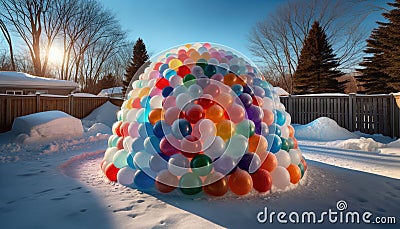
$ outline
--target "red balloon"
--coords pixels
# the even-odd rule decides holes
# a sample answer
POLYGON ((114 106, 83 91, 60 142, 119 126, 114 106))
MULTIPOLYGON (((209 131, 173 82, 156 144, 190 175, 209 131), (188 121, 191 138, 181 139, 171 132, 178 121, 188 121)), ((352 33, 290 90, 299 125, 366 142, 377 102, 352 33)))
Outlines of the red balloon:
POLYGON ((160 89, 162 90, 164 88, 170 85, 168 80, 164 78, 160 78, 156 80, 155 86, 160 89))
POLYGON ((123 137, 129 136, 128 128, 130 124, 129 122, 123 122, 120 126, 120 131, 123 137))
POLYGON ((301 164, 302 163, 304 167, 304 171, 308 170, 307 169, 307 161, 306 163, 304 156, 301 160, 301 164))
POLYGON ((210 95, 210 98, 202 97, 201 97, 195 102, 198 104, 204 108, 202 109, 207 109, 213 105, 214 105, 215 102, 214 101, 210 95))
POLYGON ((141 98, 136 98, 136 99, 132 101, 132 108, 141 108, 140 99, 141 98))
POLYGON ((160 66, 164 63, 161 62, 157 62, 159 63, 156 63, 153 69, 155 70, 159 70, 160 66))
POLYGON ((118 150, 124 149, 123 143, 124 139, 124 137, 120 137, 117 142, 117 146, 118 150))
POLYGON ((170 138, 172 138, 172 136, 168 136, 168 139, 167 138, 165 137, 162 138, 159 145, 160 146, 160 150, 164 155, 169 156, 173 156, 171 155, 181 152, 173 146, 169 141, 170 138))
POLYGON ((198 122, 198 121, 204 117, 204 111, 202 107, 203 106, 197 105, 199 104, 195 104, 190 106, 186 113, 186 118, 190 123, 194 124, 198 122))
POLYGON ((110 164, 106 167, 105 174, 109 180, 114 182, 117 181, 117 174, 120 169, 114 166, 114 164, 110 163, 112 164, 110 164))
POLYGON ((252 178, 253 182, 253 188, 259 192, 266 192, 270 190, 272 186, 272 178, 270 174, 267 170, 263 169, 258 169, 255 173, 251 174, 250 174, 252 178))
POLYGON ((211 84, 207 86, 203 89, 203 94, 208 94, 212 96, 214 98, 215 98, 220 94, 220 90, 219 86, 214 84, 211 84))
POLYGON ((192 135, 188 135, 183 139, 181 141, 181 153, 185 156, 189 158, 193 158, 194 157, 199 153, 201 152, 202 148, 202 144, 200 140, 192 135))
POLYGON ((113 132, 117 135, 121 137, 122 136, 122 132, 121 132, 120 128, 122 124, 122 123, 123 122, 119 121, 115 123, 114 122, 112 129, 113 127, 113 132))
POLYGON ((192 73, 191 72, 191 71, 189 67, 185 65, 181 65, 178 69, 177 71, 177 75, 181 76, 182 78, 188 74, 192 73))

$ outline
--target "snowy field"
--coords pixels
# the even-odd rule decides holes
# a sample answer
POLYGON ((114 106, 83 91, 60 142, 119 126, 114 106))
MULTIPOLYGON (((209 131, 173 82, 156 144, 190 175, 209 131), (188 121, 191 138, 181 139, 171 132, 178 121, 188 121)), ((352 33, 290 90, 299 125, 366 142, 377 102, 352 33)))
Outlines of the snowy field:
POLYGON ((320 118, 309 124, 295 126, 299 145, 308 162, 308 168, 305 179, 295 187, 293 186, 284 191, 273 191, 262 196, 252 194, 242 197, 228 195, 222 198, 214 198, 202 195, 193 197, 184 196, 176 190, 167 195, 151 190, 144 192, 109 182, 101 173, 100 164, 105 150, 117 107, 107 103, 82 120, 83 127, 79 128, 72 125, 63 127, 69 136, 60 136, 57 127, 66 122, 67 117, 62 114, 50 114, 49 120, 36 120, 35 126, 28 120, 19 120, 12 131, 0 135, 0 228, 232 228, 303 227, 322 227, 317 224, 280 224, 275 216, 273 223, 260 223, 256 218, 267 207, 269 211, 290 213, 294 211, 299 213, 312 211, 319 215, 324 212, 338 211, 337 201, 346 201, 347 211, 372 212, 371 221, 379 217, 396 217, 397 224, 347 224, 338 222, 332 225, 325 217, 323 228, 343 227, 360 228, 374 228, 381 227, 398 228, 400 218, 400 141, 379 135, 371 136, 356 132, 352 133, 338 126, 334 121, 327 118, 320 118))

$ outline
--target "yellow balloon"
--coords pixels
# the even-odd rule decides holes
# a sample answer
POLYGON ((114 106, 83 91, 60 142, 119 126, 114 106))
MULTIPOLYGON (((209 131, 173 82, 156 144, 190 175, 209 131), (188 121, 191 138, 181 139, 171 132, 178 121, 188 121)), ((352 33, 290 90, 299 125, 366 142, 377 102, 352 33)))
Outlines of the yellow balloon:
POLYGON ((182 67, 182 62, 178 59, 173 59, 171 60, 170 60, 168 64, 170 69, 174 69, 175 70, 179 68, 181 65, 182 67))
POLYGON ((128 100, 126 104, 126 108, 128 109, 132 109, 132 104, 133 98, 132 98, 128 99, 128 100))
POLYGON ((149 95, 150 89, 149 87, 143 87, 145 88, 141 88, 140 93, 139 91, 138 97, 141 98, 144 96, 149 95))

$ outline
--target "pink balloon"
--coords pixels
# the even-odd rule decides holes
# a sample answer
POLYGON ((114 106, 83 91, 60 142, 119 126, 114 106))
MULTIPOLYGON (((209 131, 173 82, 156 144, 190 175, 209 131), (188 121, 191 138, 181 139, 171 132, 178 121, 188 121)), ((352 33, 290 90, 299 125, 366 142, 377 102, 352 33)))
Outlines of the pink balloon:
POLYGON ((164 120, 168 125, 172 125, 175 120, 179 119, 179 117, 182 111, 177 107, 175 106, 173 107, 168 108, 164 114, 164 120))
POLYGON ((173 75, 170 79, 170 86, 175 88, 176 87, 180 85, 182 85, 183 81, 182 77, 181 77, 178 75, 173 75))
POLYGON ((234 103, 227 109, 228 115, 231 121, 235 123, 238 123, 242 121, 245 117, 245 109, 241 106, 237 104, 234 103))
POLYGON ((162 90, 156 87, 153 87, 150 92, 149 96, 152 97, 157 95, 161 95, 162 94, 162 90))
POLYGON ((160 77, 159 71, 155 70, 152 70, 149 74, 149 79, 155 79, 160 77))
POLYGON ((129 125, 128 130, 129 136, 133 137, 131 138, 138 137, 139 135, 138 131, 139 123, 135 122, 131 122, 129 125))
POLYGON ((168 97, 164 99, 162 105, 163 103, 163 109, 166 110, 169 108, 174 107, 176 107, 176 98, 173 96, 168 96, 168 97))
POLYGON ((209 119, 202 119, 195 124, 193 128, 193 134, 196 138, 204 140, 202 139, 204 139, 211 136, 215 136, 216 134, 216 127, 214 123, 214 122, 209 119))

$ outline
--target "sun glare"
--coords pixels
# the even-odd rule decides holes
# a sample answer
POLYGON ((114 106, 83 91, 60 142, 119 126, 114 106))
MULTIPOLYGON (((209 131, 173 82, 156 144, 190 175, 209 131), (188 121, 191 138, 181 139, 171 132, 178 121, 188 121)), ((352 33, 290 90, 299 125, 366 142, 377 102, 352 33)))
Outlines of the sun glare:
POLYGON ((62 63, 63 57, 63 51, 59 48, 55 46, 53 46, 50 48, 49 55, 49 62, 50 62, 56 65, 60 65, 62 63))

